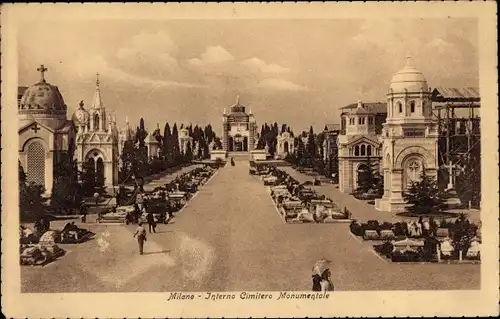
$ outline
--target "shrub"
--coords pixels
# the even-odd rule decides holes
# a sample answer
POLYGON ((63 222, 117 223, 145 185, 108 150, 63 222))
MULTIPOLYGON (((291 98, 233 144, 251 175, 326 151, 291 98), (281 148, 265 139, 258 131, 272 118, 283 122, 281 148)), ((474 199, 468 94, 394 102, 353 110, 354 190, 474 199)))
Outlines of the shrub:
POLYGON ((350 230, 354 235, 358 236, 362 236, 364 235, 364 231, 361 225, 358 224, 355 220, 351 222, 350 226, 350 230))
POLYGON ((379 227, 380 230, 392 230, 394 226, 392 223, 388 222, 383 222, 379 227))
POLYGON ((404 222, 398 222, 394 224, 394 228, 393 230, 396 237, 400 237, 407 236, 407 224, 404 222))
POLYGON ((393 245, 391 242, 387 241, 380 245, 375 245, 374 247, 375 251, 384 256, 388 258, 390 258, 392 257, 393 249, 394 246, 393 245))
POLYGON ((391 260, 394 262, 418 262, 423 260, 422 256, 423 254, 421 250, 420 249, 416 251, 407 251, 403 252, 399 251, 396 251, 392 253, 391 260))

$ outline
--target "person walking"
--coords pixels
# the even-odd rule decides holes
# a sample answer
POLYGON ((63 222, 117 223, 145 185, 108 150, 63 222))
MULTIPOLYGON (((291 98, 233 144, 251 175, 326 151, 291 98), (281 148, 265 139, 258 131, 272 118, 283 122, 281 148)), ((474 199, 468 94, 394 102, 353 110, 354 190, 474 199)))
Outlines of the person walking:
POLYGON ((313 284, 312 291, 319 291, 324 292, 329 291, 333 291, 334 289, 333 283, 331 281, 330 276, 331 278, 330 267, 331 261, 322 258, 321 260, 317 261, 313 268, 313 277, 312 275, 313 284))
POLYGON ((154 219, 154 217, 152 213, 150 211, 147 215, 147 220, 149 228, 149 233, 153 232, 154 233, 155 233, 156 223, 154 219))
POLYGON ((140 222, 139 221, 138 226, 133 236, 135 238, 137 235, 137 239, 139 247, 139 251, 140 255, 143 255, 143 252, 144 242, 147 241, 146 233, 146 229, 142 226, 142 222, 140 222))
POLYGON ((85 201, 82 201, 80 206, 80 210, 81 218, 82 223, 86 223, 87 211, 87 207, 85 203, 85 201))

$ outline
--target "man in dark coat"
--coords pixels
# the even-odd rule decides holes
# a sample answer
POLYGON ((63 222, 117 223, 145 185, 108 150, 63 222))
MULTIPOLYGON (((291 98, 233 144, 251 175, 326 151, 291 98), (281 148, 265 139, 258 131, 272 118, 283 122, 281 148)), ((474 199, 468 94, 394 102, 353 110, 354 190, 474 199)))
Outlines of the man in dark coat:
POLYGON ((81 223, 86 223, 87 211, 87 207, 84 201, 82 201, 80 207, 80 213, 82 216, 81 221, 83 222, 81 223))
POLYGON ((149 233, 153 232, 154 234, 155 232, 156 225, 153 214, 150 211, 147 215, 147 220, 149 228, 149 233))

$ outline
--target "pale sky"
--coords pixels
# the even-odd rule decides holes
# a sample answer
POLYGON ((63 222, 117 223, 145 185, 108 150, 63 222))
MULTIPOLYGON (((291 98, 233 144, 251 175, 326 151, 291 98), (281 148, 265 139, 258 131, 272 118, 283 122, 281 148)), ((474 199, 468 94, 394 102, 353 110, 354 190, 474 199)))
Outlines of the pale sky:
POLYGON ((256 115, 259 126, 265 122, 288 123, 296 133, 312 125, 318 130, 328 123, 340 123, 338 108, 360 100, 367 102, 384 101, 392 75, 404 66, 407 53, 413 57, 412 63, 426 76, 430 86, 478 86, 478 39, 476 19, 455 19, 357 20, 353 19, 331 20, 123 20, 28 23, 21 28, 18 39, 19 49, 19 85, 31 85, 39 79, 38 66, 43 63, 49 70, 46 74, 47 82, 58 86, 68 106, 68 118, 72 115, 81 99, 89 109, 95 86, 95 73, 100 72, 102 98, 107 108, 116 110, 118 123, 122 127, 126 115, 135 126, 143 116, 148 129, 154 129, 158 121, 162 129, 166 121, 199 124, 212 124, 218 134, 221 129, 221 115, 225 106, 228 110, 239 94, 242 103, 256 115))

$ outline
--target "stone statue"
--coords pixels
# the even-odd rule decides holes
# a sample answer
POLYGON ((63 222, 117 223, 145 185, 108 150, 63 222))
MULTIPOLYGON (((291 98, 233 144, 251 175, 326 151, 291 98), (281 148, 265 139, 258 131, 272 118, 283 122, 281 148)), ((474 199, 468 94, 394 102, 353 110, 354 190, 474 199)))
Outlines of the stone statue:
POLYGON ((216 146, 215 141, 212 141, 209 145, 209 149, 212 150, 216 150, 216 146))
POLYGON ((269 146, 266 142, 265 146, 265 150, 266 154, 269 154, 269 146))

